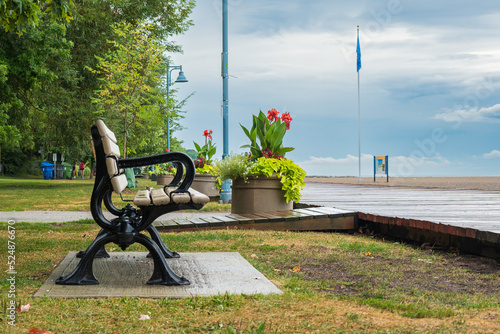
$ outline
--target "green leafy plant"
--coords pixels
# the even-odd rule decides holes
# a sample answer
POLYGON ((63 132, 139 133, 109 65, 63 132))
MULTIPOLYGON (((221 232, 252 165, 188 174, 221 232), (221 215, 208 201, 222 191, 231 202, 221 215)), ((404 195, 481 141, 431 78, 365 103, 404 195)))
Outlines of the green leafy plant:
POLYGON ((301 196, 300 192, 305 185, 304 179, 306 175, 305 171, 291 160, 289 159, 278 159, 261 157, 257 160, 257 164, 252 167, 251 173, 255 175, 260 175, 271 176, 275 174, 279 177, 282 185, 282 188, 285 192, 286 202, 293 201, 297 202, 300 200, 301 196))
POLYGON ((205 145, 201 146, 195 142, 193 142, 197 152, 197 158, 202 158, 205 160, 204 164, 212 164, 212 157, 215 155, 216 151, 216 147, 212 142, 212 135, 213 131, 211 130, 205 130, 203 134, 205 138, 205 145))
POLYGON ((251 173, 253 166, 257 164, 257 161, 253 160, 252 161, 248 155, 232 154, 227 156, 222 160, 215 161, 214 166, 217 173, 222 180, 242 178, 246 180, 251 173))
POLYGON ((268 111, 267 117, 261 110, 258 116, 253 115, 253 121, 251 129, 249 130, 241 124, 240 125, 247 136, 250 140, 251 144, 240 146, 243 148, 249 148, 253 157, 258 158, 262 157, 271 158, 283 158, 286 153, 291 151, 295 148, 289 147, 284 147, 282 144, 286 131, 290 129, 290 123, 292 119, 289 113, 283 113, 280 119, 279 113, 275 108, 268 111))
POLYGON ((300 192, 305 185, 304 178, 307 173, 290 159, 278 159, 261 157, 255 160, 248 155, 231 155, 222 160, 216 161, 214 165, 215 169, 222 180, 229 179, 233 179, 241 178, 247 181, 249 177, 268 176, 277 175, 280 179, 285 195, 286 201, 299 201, 301 197, 300 192))
POLYGON ((212 130, 205 130, 203 134, 205 138, 205 145, 201 146, 195 142, 193 142, 195 146, 197 153, 197 157, 194 161, 196 172, 202 174, 209 174, 217 177, 217 181, 216 185, 219 190, 222 184, 220 177, 218 177, 217 171, 213 168, 212 163, 212 158, 216 151, 216 147, 212 141, 212 130))
POLYGON ((250 154, 242 155, 231 155, 222 160, 215 163, 215 168, 217 172, 222 180, 229 179, 235 180, 241 177, 246 183, 249 177, 268 176, 277 175, 280 179, 285 195, 286 202, 295 201, 299 201, 301 197, 300 192, 305 185, 304 181, 306 174, 304 170, 297 165, 291 160, 284 158, 285 153, 292 151, 295 148, 283 146, 283 139, 286 131, 290 129, 290 125, 292 118, 289 113, 283 113, 280 118, 279 113, 276 109, 270 109, 267 116, 261 111, 258 116, 253 115, 253 121, 252 128, 249 130, 240 124, 244 132, 250 140, 250 144, 241 147, 250 149, 250 154))
POLYGON ((177 169, 174 167, 173 167, 171 163, 165 163, 157 165, 155 171, 157 175, 161 175, 176 174, 177 169))

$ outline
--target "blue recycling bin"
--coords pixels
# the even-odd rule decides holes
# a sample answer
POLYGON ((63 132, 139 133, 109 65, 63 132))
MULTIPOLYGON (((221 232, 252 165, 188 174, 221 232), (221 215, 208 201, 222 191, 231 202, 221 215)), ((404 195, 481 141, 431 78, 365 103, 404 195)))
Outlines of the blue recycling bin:
POLYGON ((48 162, 43 162, 42 164, 41 162, 41 167, 43 174, 44 179, 52 179, 53 177, 53 172, 54 168, 53 164, 52 164, 48 162))

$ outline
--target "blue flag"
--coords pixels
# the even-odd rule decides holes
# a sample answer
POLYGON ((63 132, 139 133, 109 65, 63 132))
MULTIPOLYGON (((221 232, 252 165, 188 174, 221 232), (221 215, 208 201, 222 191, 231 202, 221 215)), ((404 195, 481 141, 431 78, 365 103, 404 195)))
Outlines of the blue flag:
POLYGON ((362 68, 361 61, 361 55, 359 39, 359 35, 358 34, 357 41, 357 46, 356 50, 357 56, 357 73, 362 68))

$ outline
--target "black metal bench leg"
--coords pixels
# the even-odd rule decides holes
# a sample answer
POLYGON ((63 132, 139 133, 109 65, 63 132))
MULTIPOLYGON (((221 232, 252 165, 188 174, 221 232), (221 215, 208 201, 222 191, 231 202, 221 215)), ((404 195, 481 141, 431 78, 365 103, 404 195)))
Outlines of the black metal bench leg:
POLYGON ((168 265, 162 252, 159 246, 151 239, 146 236, 141 234, 137 234, 134 238, 136 242, 140 243, 148 249, 152 256, 154 263, 154 271, 152 276, 146 284, 155 285, 188 285, 191 283, 185 277, 181 277, 174 273, 168 265))
MULTIPOLYGON (((147 229, 147 230, 151 236, 151 238, 158 246, 165 257, 166 258, 180 258, 180 256, 178 253, 167 248, 157 230, 153 225, 150 225, 147 229)), ((146 257, 150 258, 152 257, 151 253, 146 257)))
MULTIPOLYGON (((108 252, 106 250, 104 244, 97 252, 95 256, 95 258, 109 258, 110 256, 108 252)), ((76 255, 77 258, 82 258, 88 250, 88 247, 87 250, 83 250, 79 251, 76 255)), ((98 237, 104 233, 106 232, 102 229, 101 229, 98 234, 97 237, 98 237)))
POLYGON ((116 237, 110 233, 104 232, 95 239, 88 248, 76 268, 69 274, 65 276, 62 276, 56 280, 56 284, 71 285, 95 285, 100 283, 94 276, 92 266, 95 256, 100 249, 104 247, 104 245, 114 240, 116 237))

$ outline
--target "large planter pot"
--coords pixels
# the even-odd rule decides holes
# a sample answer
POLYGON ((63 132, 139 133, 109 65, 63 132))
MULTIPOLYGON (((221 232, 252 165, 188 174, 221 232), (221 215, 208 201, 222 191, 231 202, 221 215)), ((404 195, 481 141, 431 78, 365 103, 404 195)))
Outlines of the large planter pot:
POLYGON ((196 173, 192 185, 191 183, 191 188, 192 188, 208 196, 212 199, 215 199, 219 197, 219 189, 217 189, 217 180, 216 176, 209 174, 204 174, 196 173))
POLYGON ((231 213, 240 214, 266 212, 293 210, 293 200, 286 204, 286 202, 279 177, 273 176, 269 177, 263 176, 257 177, 248 177, 247 183, 241 178, 233 180, 232 187, 232 198, 231 213))
POLYGON ((173 179, 173 175, 169 174, 162 174, 157 176, 157 185, 167 185, 171 183, 173 179))

